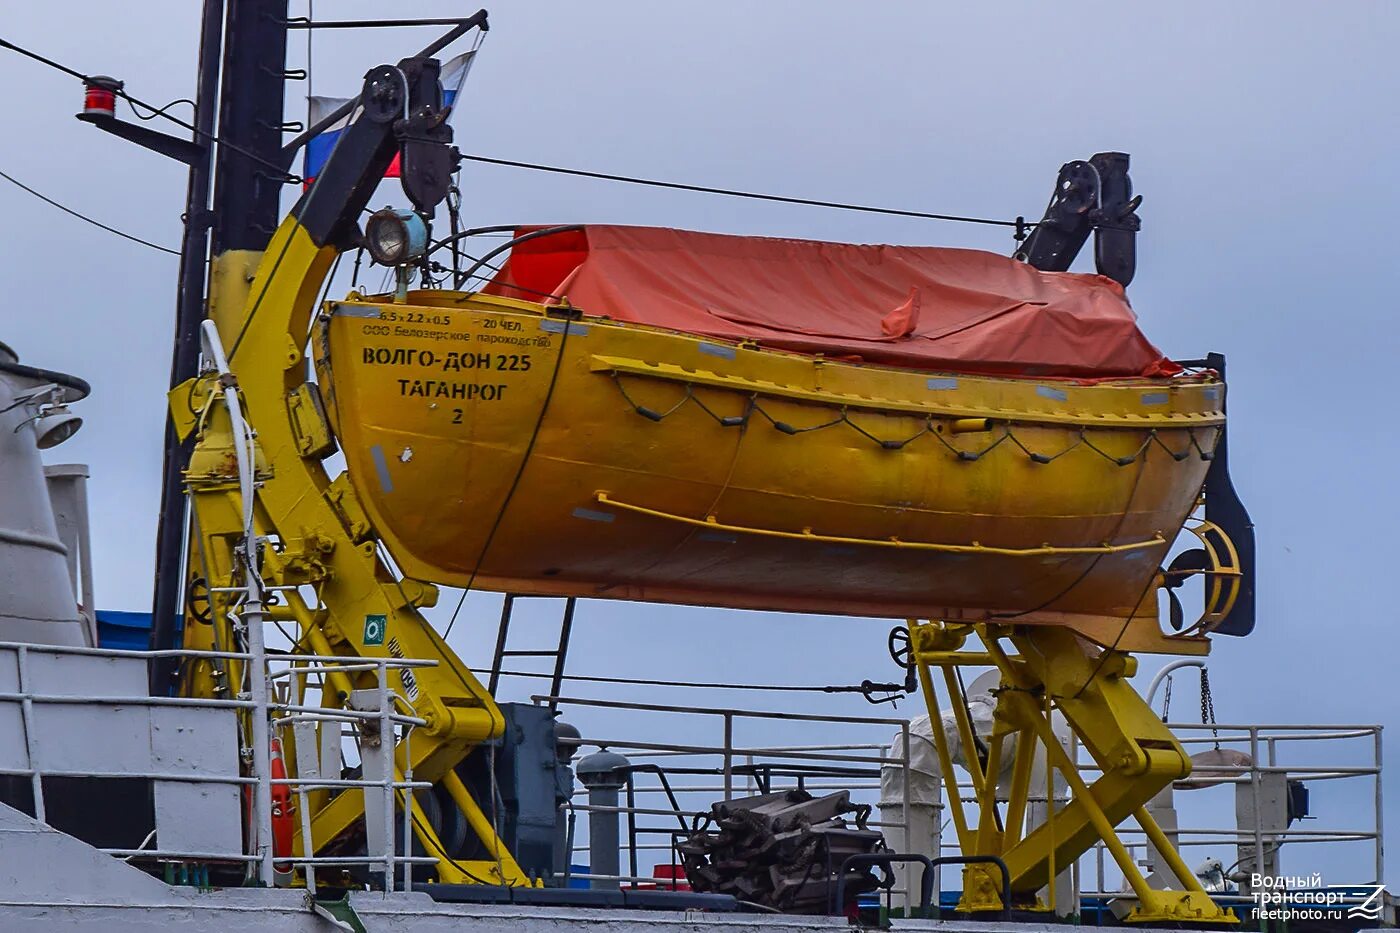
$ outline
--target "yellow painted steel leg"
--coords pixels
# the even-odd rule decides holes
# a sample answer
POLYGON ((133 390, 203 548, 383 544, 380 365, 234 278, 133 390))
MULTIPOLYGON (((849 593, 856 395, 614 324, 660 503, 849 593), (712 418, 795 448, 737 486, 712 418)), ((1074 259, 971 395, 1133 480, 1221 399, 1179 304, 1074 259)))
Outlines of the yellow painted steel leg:
POLYGON ((1146 807, 1141 807, 1133 814, 1151 843, 1159 851, 1181 886, 1187 890, 1203 894, 1207 893, 1199 880, 1187 865, 1146 807))
MULTIPOLYGON (((1123 653, 1098 654, 1068 630, 1037 626, 977 626, 985 652, 960 651, 966 628, 912 623, 911 653, 934 725, 933 736, 964 855, 999 855, 1007 864, 1018 903, 1031 900, 1041 887, 1053 886, 1055 873, 1070 865, 1097 842, 1102 841, 1139 900, 1129 919, 1134 922, 1236 923, 1236 917, 1220 909, 1201 888, 1143 806, 1160 788, 1190 772, 1186 753, 1126 681, 1136 663, 1123 653), (974 755, 967 756, 980 810, 976 831, 968 827, 931 677, 930 666, 941 666, 955 702, 960 695, 953 667, 995 664, 1002 672, 1003 688, 998 695, 997 723, 984 774, 974 755), (1185 873, 1182 892, 1152 890, 1116 832, 1115 824, 1134 815, 1176 873, 1185 873), (1031 832, 1023 831, 1036 746, 1046 748, 1048 820, 1031 832), (1103 773, 1091 786, 1084 780, 1053 732, 1051 713, 1058 709, 1103 773), (1007 729, 1017 730, 1017 748, 1004 827, 995 826, 996 781, 1001 743, 1007 729), (1072 793, 1070 802, 1055 812, 1053 768, 1063 775, 1072 793), (1012 657, 1000 642, 1007 638, 1019 652, 1012 657)), ((960 911, 977 912, 1001 909, 999 872, 977 864, 966 869, 960 911)), ((955 707, 954 719, 968 751, 975 749, 970 718, 955 707)))
MULTIPOLYGON (((1046 691, 1043 710, 1026 690, 1009 690, 1001 696, 1018 723, 1030 726, 1045 747, 1049 763, 1059 770, 1074 793, 1072 801, 1065 809, 1004 855, 1014 879, 1028 877, 1054 885, 1053 865, 1068 852, 1072 858, 1085 851, 1094 836, 1103 842, 1140 901, 1128 919, 1134 922, 1238 922, 1233 915, 1220 909, 1203 890, 1161 891, 1150 888, 1114 828, 1114 822, 1100 801, 1101 797, 1121 806, 1124 799, 1140 800, 1128 813, 1144 812, 1142 804, 1175 776, 1170 769, 1179 763, 1190 770, 1177 742, 1148 709, 1154 727, 1141 730, 1149 735, 1165 733, 1165 739, 1147 737, 1134 755, 1124 749, 1124 725, 1134 723, 1135 705, 1147 708, 1117 673, 1109 672, 1113 685, 1096 683, 1108 665, 1093 663, 1089 675, 1073 670, 1070 675, 1077 697, 1067 694, 1058 701, 1061 710, 1089 747, 1101 750, 1096 758, 1105 774, 1090 788, 1054 734, 1049 715, 1050 694, 1046 691), (1101 751, 1109 746, 1120 749, 1117 762, 1101 751), (1167 748, 1153 746, 1155 740, 1167 748)), ((1067 648, 1084 657, 1068 633, 1055 633, 1020 643, 1022 657, 1037 657, 1049 668, 1076 667, 1067 648)), ((993 638, 983 637, 1005 675, 1024 678, 1026 669, 1013 664, 993 638)), ((1171 851, 1182 871, 1187 870, 1149 814, 1144 827, 1150 835, 1155 828, 1164 852, 1171 851)))
MULTIPOLYGON (((957 782, 957 777, 942 726, 940 705, 933 685, 928 665, 915 657, 918 674, 930 719, 935 748, 940 765, 944 788, 960 848, 965 852, 971 851, 973 843, 957 782)), ((911 645, 915 642, 911 631, 911 645)))
MULTIPOLYGON (((915 664, 931 721, 935 747, 939 760, 946 794, 962 853, 971 854, 996 854, 1001 845, 1001 834, 995 828, 995 777, 984 779, 961 691, 949 666, 960 654, 946 649, 961 643, 962 638, 934 625, 911 622, 910 631, 911 662, 915 664), (978 830, 974 833, 968 823, 958 785, 958 778, 942 725, 942 714, 930 671, 929 658, 934 658, 943 669, 950 695, 974 786, 974 798, 979 804, 978 830)), ((959 909, 971 911, 1000 910, 1003 906, 997 893, 999 881, 983 881, 987 877, 979 865, 964 870, 964 897, 959 909)), ((998 766, 989 755, 989 765, 998 766)))
MULTIPOLYGON (((1051 764, 1062 773, 1097 834, 1098 838, 1104 842, 1115 862, 1140 897, 1148 896, 1151 892, 1134 863, 1131 855, 1117 835, 1111 822, 1055 737, 1050 723, 1036 708, 1028 717, 1032 722, 1032 727, 1046 749, 1051 764)), ((1053 861, 1053 849, 1047 855, 1048 860, 1053 861)), ((1047 828, 1053 833, 1054 827, 1051 823, 1047 828)))
POLYGON ((998 824, 997 797, 997 776, 1000 769, 1003 739, 1003 735, 994 728, 987 754, 987 761, 982 790, 978 800, 979 814, 978 849, 983 852, 1001 850, 1004 835, 998 824))
POLYGON ((944 678, 952 706, 967 769, 971 779, 976 797, 981 800, 985 779, 977 751, 977 743, 968 712, 966 699, 957 681, 954 666, 943 666, 944 678))
POLYGON ((1034 734, 1030 729, 1022 727, 1016 734, 1016 745, 1003 840, 1005 846, 1014 845, 1020 839, 1025 818, 1031 773, 1035 757, 1036 741, 1034 734))

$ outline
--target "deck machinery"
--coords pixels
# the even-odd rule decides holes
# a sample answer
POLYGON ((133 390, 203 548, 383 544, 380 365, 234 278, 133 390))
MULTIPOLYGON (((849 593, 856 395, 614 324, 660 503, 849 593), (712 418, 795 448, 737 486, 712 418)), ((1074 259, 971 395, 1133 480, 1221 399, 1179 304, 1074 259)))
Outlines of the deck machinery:
MULTIPOLYGON (((213 260, 203 372, 170 392, 170 408, 179 438, 194 445, 183 480, 190 504, 184 646, 217 650, 260 642, 264 622, 295 626, 298 645, 319 655, 437 659, 393 686, 425 723, 397 753, 396 767, 441 787, 477 839, 475 857, 439 861, 437 880, 461 884, 536 885, 500 840, 483 803, 462 778, 463 762, 504 728, 498 705, 421 613, 437 600, 436 582, 596 596, 598 580, 541 566, 531 581, 519 536, 547 531, 537 496, 501 535, 502 558, 481 557, 491 539, 454 565, 447 543, 482 531, 454 525, 451 502, 438 517, 413 511, 435 494, 430 482, 418 484, 405 511, 389 495, 409 464, 424 464, 425 481, 470 461, 488 514, 523 481, 631 537, 662 527, 666 546, 708 533, 800 568, 805 548, 833 547, 973 581, 966 603, 931 596, 926 613, 872 603, 871 615, 917 616, 891 637, 892 654, 921 689, 935 723, 944 711, 935 680, 941 680, 969 759, 972 796, 961 800, 950 750, 934 730, 959 845, 966 856, 989 857, 966 866, 961 910, 976 912, 1037 907, 1036 892, 1100 839, 1138 897, 1132 922, 1233 922, 1208 896, 1144 807, 1150 798, 1191 770, 1188 755, 1127 682, 1137 667, 1128 651, 1204 654, 1210 633, 1245 634, 1252 625, 1250 525, 1229 484, 1224 458, 1223 359, 1212 359, 1171 387, 1172 403, 1161 408, 1155 383, 1129 379, 1075 388, 1089 409, 1054 408, 1033 381, 969 377, 957 401, 886 406, 868 400, 906 395, 901 378, 932 382, 928 374, 809 359, 742 344, 708 369, 657 375, 646 370, 698 347, 701 337, 610 322, 557 301, 527 301, 478 293, 407 292, 408 273, 421 264, 429 217, 446 196, 456 161, 435 58, 415 57, 368 71, 352 118, 331 157, 262 250, 225 250, 213 260), (891 430, 910 417, 943 440, 934 478, 960 490, 967 511, 995 502, 1017 530, 1007 541, 933 536, 880 531, 880 502, 857 503, 841 528, 765 515, 763 495, 819 480, 791 470, 767 489, 756 479, 748 506, 682 508, 655 482, 632 493, 606 478, 634 465, 578 456, 572 480, 552 479, 548 464, 565 461, 568 432, 546 418, 546 408, 576 403, 587 379, 631 386, 631 408, 612 398, 619 436, 604 447, 635 452, 640 431, 663 428, 659 395, 700 399, 720 430, 754 445, 763 425, 790 443, 814 407, 891 430), (402 360, 497 327, 529 334, 534 372, 510 386, 511 419, 492 423, 484 392, 423 399, 410 416, 388 404, 399 376, 356 370, 367 325, 426 320, 397 340, 402 360), (413 209, 382 220, 373 247, 399 270, 398 294, 317 304, 337 255, 364 242, 359 224, 374 189, 396 155, 413 209), (1024 829, 1032 761, 1038 747, 1070 785, 1073 800, 1032 832, 1024 829), (1073 584, 1100 565, 1130 567, 1069 611, 1035 585, 997 605, 1011 573, 1073 584), (994 742, 975 736, 964 700, 959 667, 999 669, 994 742), (1150 887, 1114 830, 1128 817, 1137 820, 1176 878, 1171 891, 1150 887), (1205 580, 1206 612, 1191 625, 1173 608, 1173 634, 1160 631, 1156 599, 1193 575, 1205 580), (1087 786, 1053 734, 1049 717, 1060 713, 1103 772, 1087 786), (1053 476, 1054 502, 1030 505, 1011 488, 1038 470, 1053 476), (1184 524, 1201 542, 1187 557, 1157 570, 1184 524), (1079 500, 1093 490, 1115 497, 1116 526, 1079 500), (997 790, 1007 735, 1016 736, 1008 793, 997 790), (324 461, 343 447, 350 469, 332 480, 324 461), (1013 464, 992 464, 1015 447, 1027 454, 1013 464), (449 433, 465 419, 471 435, 449 433)), ((1122 281, 1131 276, 1132 199, 1124 157, 1067 165, 1049 213, 1021 250, 1035 269, 1064 270, 1090 232, 1098 232, 1101 269, 1122 281)), ((308 836, 299 830, 291 847, 302 855, 350 845, 364 818, 361 794, 311 795, 308 836)), ((902 445, 886 443, 844 465, 846 438, 795 455, 848 484, 885 479, 902 445)), ((204 660, 179 670, 176 689, 187 696, 224 697, 260 688, 235 661, 204 660)), ((328 706, 350 705, 370 674, 349 670, 329 674, 319 701, 328 706)), ((422 848, 445 854, 437 826, 403 795, 422 848)), ((760 591, 750 597, 727 592, 715 604, 820 609, 760 591)), ((648 577, 622 585, 621 594, 694 601, 648 577)), ((249 723, 253 743, 269 741, 267 723, 249 723)), ((783 462, 784 451, 760 449, 762 462, 783 462)))

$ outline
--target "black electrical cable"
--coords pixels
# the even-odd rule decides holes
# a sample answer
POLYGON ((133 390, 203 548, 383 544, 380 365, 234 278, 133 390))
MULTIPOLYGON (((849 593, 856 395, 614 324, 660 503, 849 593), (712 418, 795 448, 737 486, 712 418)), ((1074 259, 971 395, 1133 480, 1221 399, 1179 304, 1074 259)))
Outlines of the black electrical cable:
MULTIPOLYGON (((461 281, 467 281, 474 277, 478 270, 500 254, 532 240, 568 232, 575 232, 584 229, 582 225, 576 224, 550 226, 516 236, 506 242, 495 247, 489 251, 481 258, 477 260, 461 274, 461 281)), ((458 303, 466 300, 466 296, 457 299, 458 303)))
POLYGON ((426 252, 430 254, 445 246, 469 237, 490 234, 512 234, 518 229, 518 225, 512 224, 500 224, 462 229, 431 244, 426 252))
MULTIPOLYGON (((730 189, 599 172, 470 154, 461 154, 461 159, 480 163, 661 188, 780 203, 794 204, 885 215, 1016 228, 1023 231, 1035 227, 1020 218, 1008 220, 909 210, 730 189)), ((206 137, 274 170, 289 183, 301 183, 304 179, 286 172, 282 167, 223 140, 215 134, 203 134, 196 126, 164 112, 169 108, 157 108, 121 90, 115 90, 116 95, 133 105, 138 105, 197 134, 206 137)), ((89 76, 1 38, 0 45, 86 83, 90 81, 89 76)))
POLYGON ((442 635, 444 642, 450 633, 470 591, 528 465, 556 387, 572 326, 571 322, 566 316, 562 321, 562 336, 548 386, 518 468, 510 486, 505 494, 457 604, 442 635))
MULTIPOLYGON (((152 109, 149 114, 143 115, 135 102, 127 98, 128 105, 137 118, 146 121, 165 116, 170 109, 180 104, 188 104, 193 108, 198 107, 193 100, 186 98, 180 98, 172 101, 159 109, 152 109)), ((140 107, 145 107, 143 103, 140 107)))
POLYGON ((52 199, 0 170, 0 177, 46 203, 76 218, 110 233, 131 241, 171 255, 180 256, 180 251, 166 247, 130 234, 89 217, 52 199))
POLYGON ((666 181, 555 166, 462 153, 461 158, 467 161, 646 186, 758 200, 905 217, 1029 229, 1035 224, 1027 224, 1022 220, 1006 220, 917 211, 770 194, 666 181))
POLYGON ((0 37, 0 47, 9 49, 47 66, 70 76, 86 82, 90 79, 82 73, 33 51, 17 45, 0 37))
MULTIPOLYGON (((193 124, 174 116, 166 111, 176 102, 159 108, 135 97, 124 90, 114 88, 112 93, 134 107, 142 107, 151 112, 151 117, 161 117, 213 142, 224 146, 276 172, 274 177, 289 183, 301 183, 304 179, 288 172, 282 167, 244 148, 226 141, 216 134, 206 133, 193 124)), ((92 77, 0 37, 0 46, 18 53, 87 84, 92 83, 92 77)))
MULTIPOLYGON (((563 301, 563 296, 529 287, 511 283, 498 283, 496 287, 518 291, 524 294, 557 301, 563 301)), ((502 268, 492 264, 484 259, 480 259, 466 252, 461 252, 461 256, 475 263, 481 268, 488 269, 497 274, 501 274, 502 268)), ((487 281, 486 277, 476 273, 472 277, 487 281)), ((465 276, 462 285, 466 284, 465 276)), ((458 287, 454 282, 454 287, 458 287)))
POLYGON ((1078 699, 1097 676, 1109 657, 1115 652, 1129 626, 1136 616, 1139 607, 1148 594, 1158 576, 1154 573, 1149 575, 1147 582, 1111 645, 1101 652, 1093 669, 1085 681, 1070 699, 1078 699))

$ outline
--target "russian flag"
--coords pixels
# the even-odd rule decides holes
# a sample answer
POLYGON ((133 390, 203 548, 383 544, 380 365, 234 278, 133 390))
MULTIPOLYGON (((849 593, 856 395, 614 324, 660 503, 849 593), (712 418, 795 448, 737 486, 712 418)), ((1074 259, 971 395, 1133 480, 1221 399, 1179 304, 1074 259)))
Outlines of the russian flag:
MULTIPOLYGON (((304 154, 303 176, 305 184, 310 184, 328 160, 337 142, 358 112, 356 110, 307 142, 304 154)), ((475 53, 473 49, 443 64, 440 74, 444 103, 448 107, 453 106, 470 69, 475 53)), ((345 104, 350 98, 314 96, 309 97, 309 120, 313 126, 345 104)), ((397 178, 401 176, 400 158, 397 154, 385 174, 385 178, 397 178)))

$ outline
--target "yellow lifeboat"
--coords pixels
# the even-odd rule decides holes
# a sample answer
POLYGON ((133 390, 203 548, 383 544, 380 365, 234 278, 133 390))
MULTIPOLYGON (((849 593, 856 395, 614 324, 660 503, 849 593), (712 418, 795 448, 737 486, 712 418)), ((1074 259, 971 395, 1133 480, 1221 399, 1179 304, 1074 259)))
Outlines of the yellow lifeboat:
POLYGON ((843 359, 649 325, 576 308, 558 296, 541 301, 428 289, 401 296, 351 297, 325 305, 317 347, 320 382, 357 497, 408 577, 502 591, 860 615, 1067 624, 1089 633, 1121 634, 1123 619, 1156 619, 1151 583, 1196 502, 1224 422, 1224 386, 1214 373, 1071 379, 970 373, 843 359))

